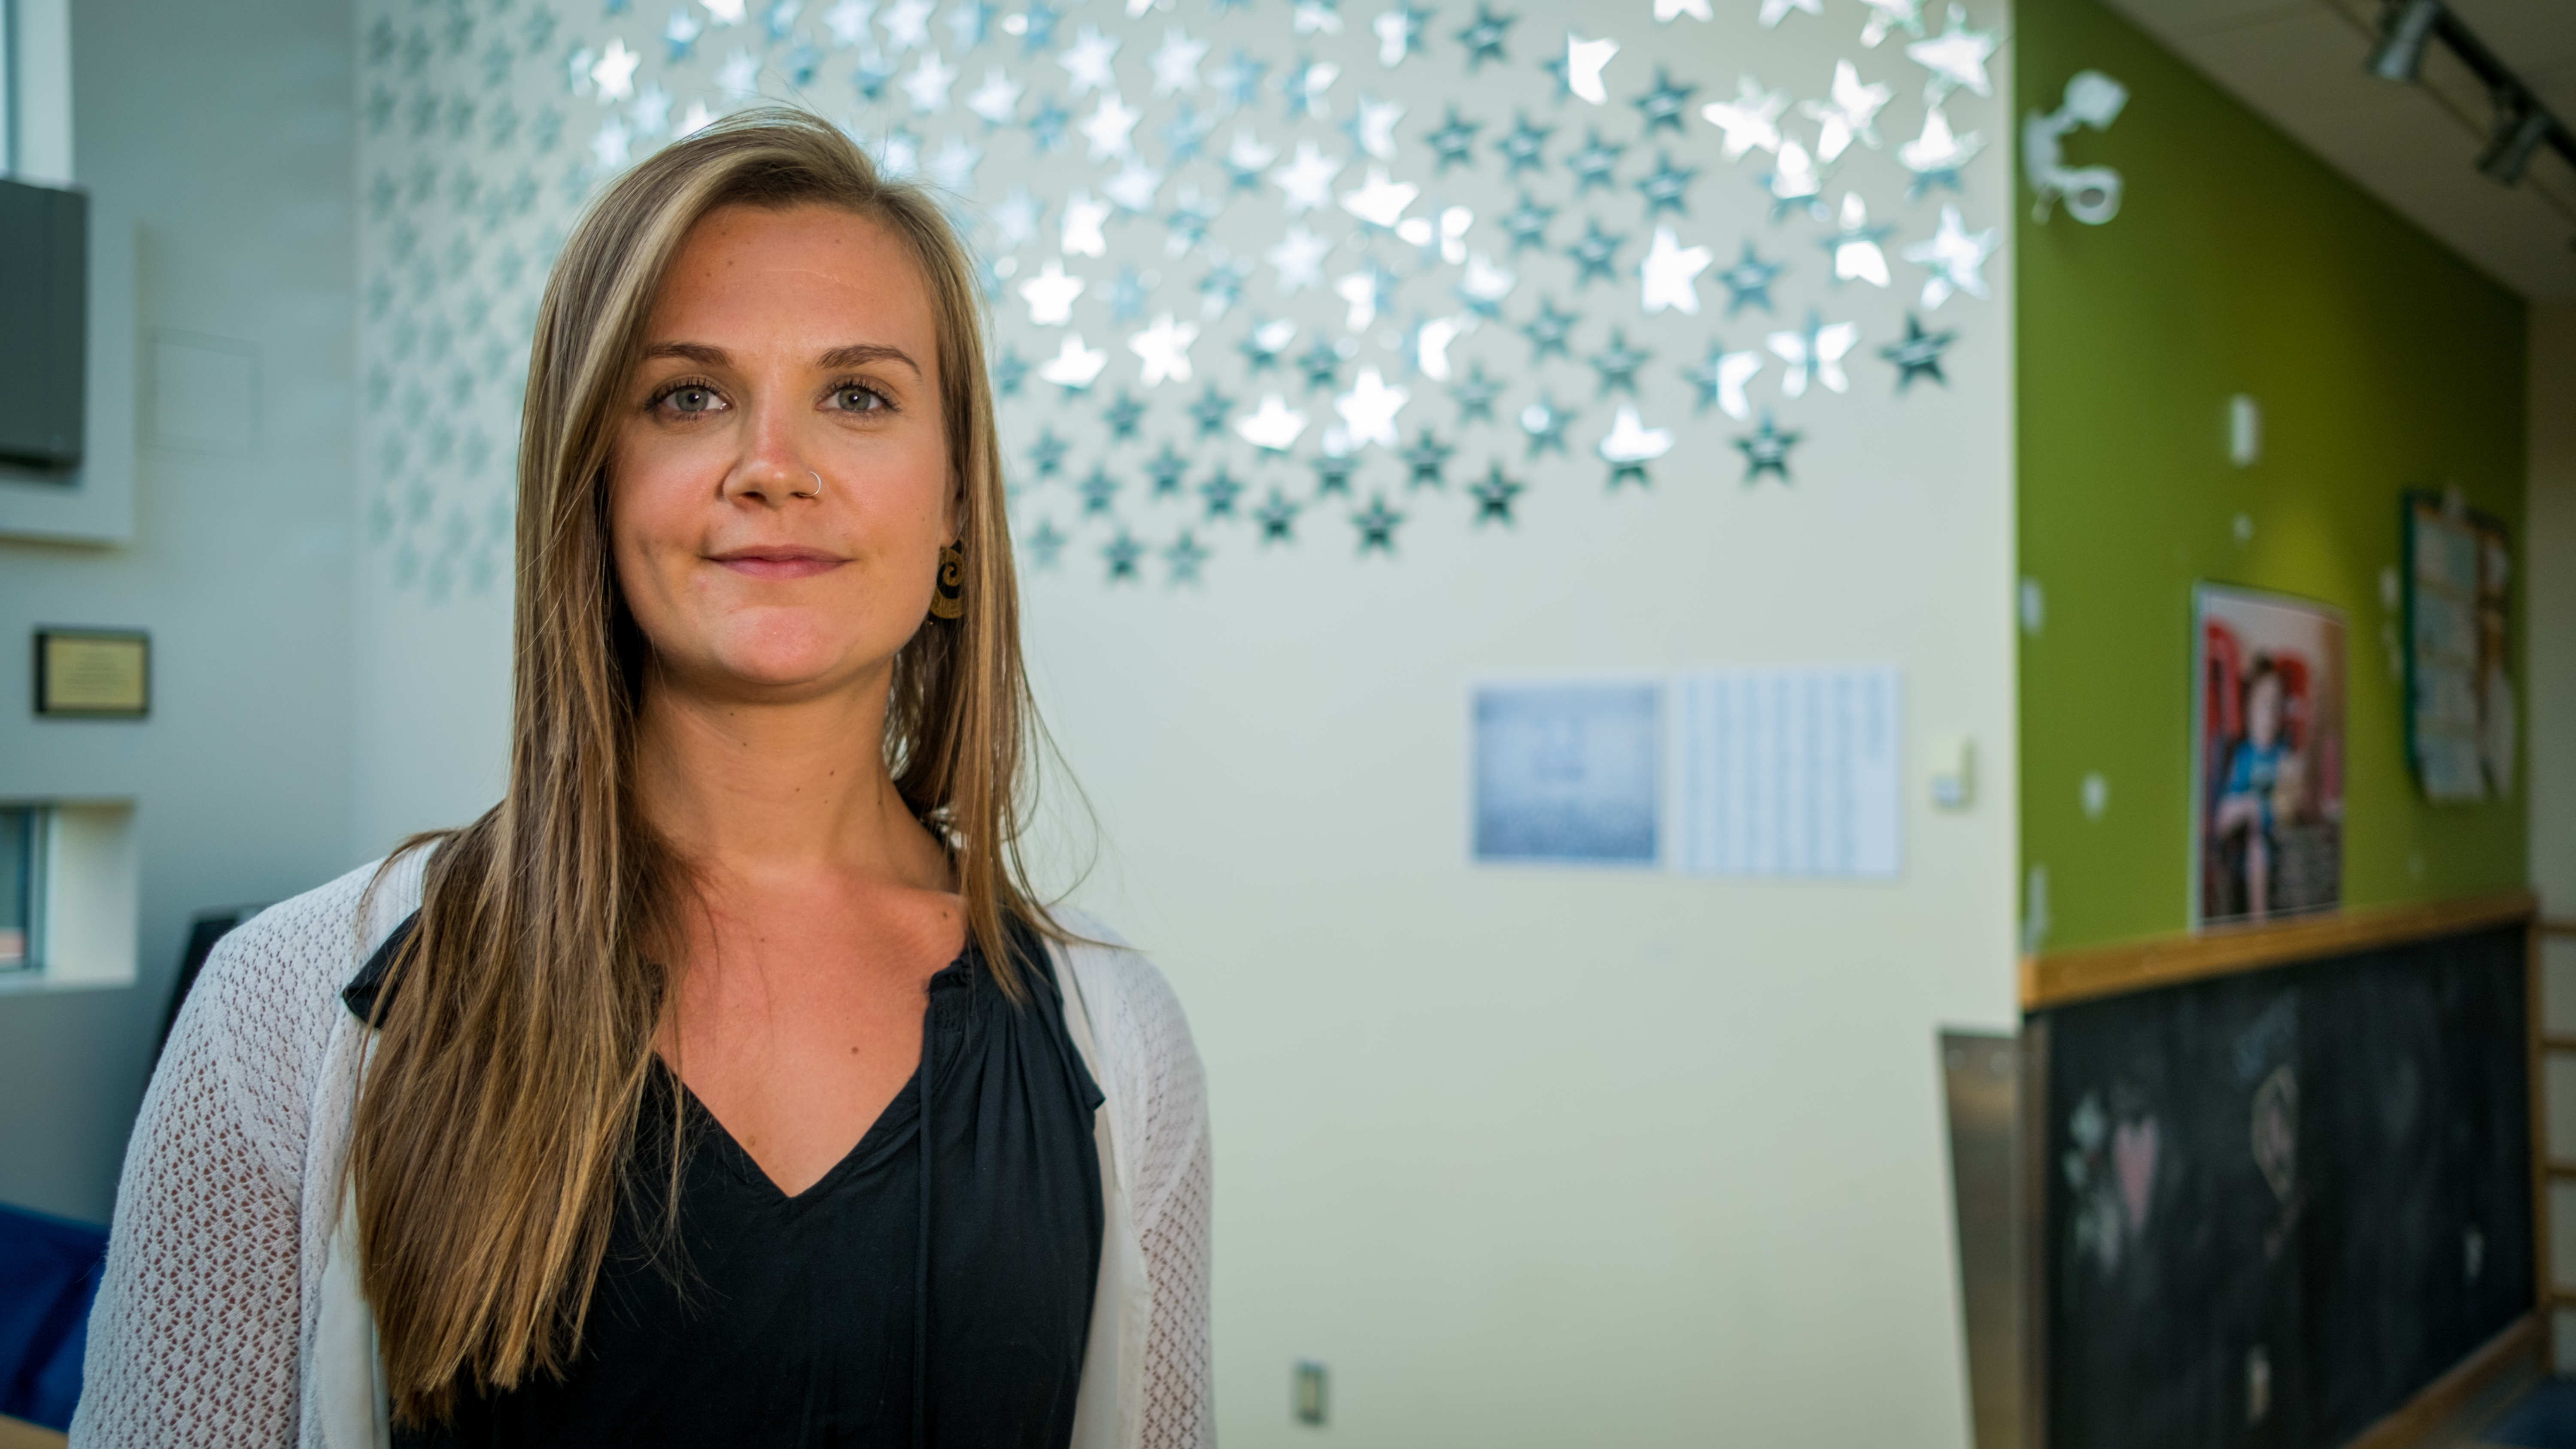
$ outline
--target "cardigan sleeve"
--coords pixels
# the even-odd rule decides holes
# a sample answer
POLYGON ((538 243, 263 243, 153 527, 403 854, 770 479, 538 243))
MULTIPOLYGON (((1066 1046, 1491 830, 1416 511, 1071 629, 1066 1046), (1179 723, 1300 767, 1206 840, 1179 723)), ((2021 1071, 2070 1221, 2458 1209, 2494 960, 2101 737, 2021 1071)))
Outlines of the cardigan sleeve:
POLYGON ((297 1185, 259 1140, 228 1063, 234 1004, 217 960, 183 1009, 144 1101, 123 1166, 102 1282, 89 1324, 83 1387, 69 1439, 84 1449, 194 1449, 198 1446, 289 1445, 297 1431, 300 1263, 297 1185))
POLYGON ((1214 1444, 1210 1343, 1212 1157, 1203 1068, 1179 1001, 1160 973, 1140 955, 1119 952, 1123 988, 1116 994, 1110 1031, 1119 1044, 1123 1080, 1136 1084, 1123 1131, 1136 1148, 1134 1209, 1151 1291, 1151 1312, 1145 1335, 1141 1449, 1206 1449, 1214 1444))

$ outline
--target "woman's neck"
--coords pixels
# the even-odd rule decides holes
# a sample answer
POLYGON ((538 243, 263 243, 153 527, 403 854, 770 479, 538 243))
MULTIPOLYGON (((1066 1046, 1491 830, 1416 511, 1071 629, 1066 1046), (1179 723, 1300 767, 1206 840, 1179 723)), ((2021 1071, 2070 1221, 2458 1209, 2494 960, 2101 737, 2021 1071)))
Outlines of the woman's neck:
POLYGON ((929 831, 913 818, 887 774, 882 744, 889 679, 782 704, 706 697, 659 674, 649 677, 637 714, 637 787, 646 816, 683 856, 724 876, 754 879, 824 872, 903 888, 952 891, 946 853, 929 831))

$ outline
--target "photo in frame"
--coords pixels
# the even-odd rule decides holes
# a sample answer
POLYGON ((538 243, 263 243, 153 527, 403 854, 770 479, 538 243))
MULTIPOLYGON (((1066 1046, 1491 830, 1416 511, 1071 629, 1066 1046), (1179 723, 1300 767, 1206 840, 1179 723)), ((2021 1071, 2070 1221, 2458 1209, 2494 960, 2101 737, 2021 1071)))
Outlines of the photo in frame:
POLYGON ((2194 628, 2192 924, 2196 927, 2258 923, 2278 917, 2332 910, 2340 906, 2347 626, 2343 612, 2317 601, 2203 582, 2195 587, 2194 628))

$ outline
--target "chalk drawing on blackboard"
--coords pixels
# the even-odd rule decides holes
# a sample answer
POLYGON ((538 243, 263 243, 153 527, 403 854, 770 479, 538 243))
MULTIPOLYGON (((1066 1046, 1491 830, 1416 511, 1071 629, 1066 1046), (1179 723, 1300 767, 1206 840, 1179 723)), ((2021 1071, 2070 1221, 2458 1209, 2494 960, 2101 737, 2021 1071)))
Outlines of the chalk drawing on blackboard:
POLYGON ((2163 1131, 2154 1115, 2127 1116, 2115 1122, 2097 1094, 2087 1093, 2070 1117, 2069 1134, 2073 1144, 2063 1157, 2063 1169, 2076 1198, 2074 1241, 2077 1256, 2092 1258, 2105 1278, 2113 1277, 2145 1233, 2151 1217, 2162 1150, 2163 1131))

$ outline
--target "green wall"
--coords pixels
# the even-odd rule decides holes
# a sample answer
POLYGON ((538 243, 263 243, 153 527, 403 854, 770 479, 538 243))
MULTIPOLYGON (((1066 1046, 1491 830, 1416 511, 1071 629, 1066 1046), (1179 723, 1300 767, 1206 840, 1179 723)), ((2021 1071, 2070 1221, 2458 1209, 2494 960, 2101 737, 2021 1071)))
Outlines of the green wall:
MULTIPOLYGON (((2126 177, 2124 209, 2105 227, 2032 219, 2026 186, 2017 210, 2020 572, 2044 591, 2044 625, 2020 641, 2022 860, 2048 873, 2047 951, 2176 932, 2188 926, 2191 588, 2200 578, 2303 595, 2342 607, 2349 622, 2343 897, 2347 907, 2427 900, 2516 888, 2527 880, 2525 800, 2436 809, 2425 804, 2404 758, 2403 685, 2389 660, 2379 574, 2399 560, 2401 491, 2458 484, 2473 507, 2504 519, 2522 550, 2526 318, 2522 302, 2280 134, 2094 0, 2021 0, 2016 114, 2054 110, 2072 73, 2097 68, 2129 86, 2131 102, 2111 130, 2069 137, 2069 165, 2110 164, 2126 177), (2242 391, 2263 406, 2264 458, 2241 470, 2226 455, 2226 401, 2242 391), (2087 818, 2081 784, 2090 771, 2108 781, 2107 810, 2087 818)), ((2514 678, 2525 679, 2517 604, 2514 678)))

